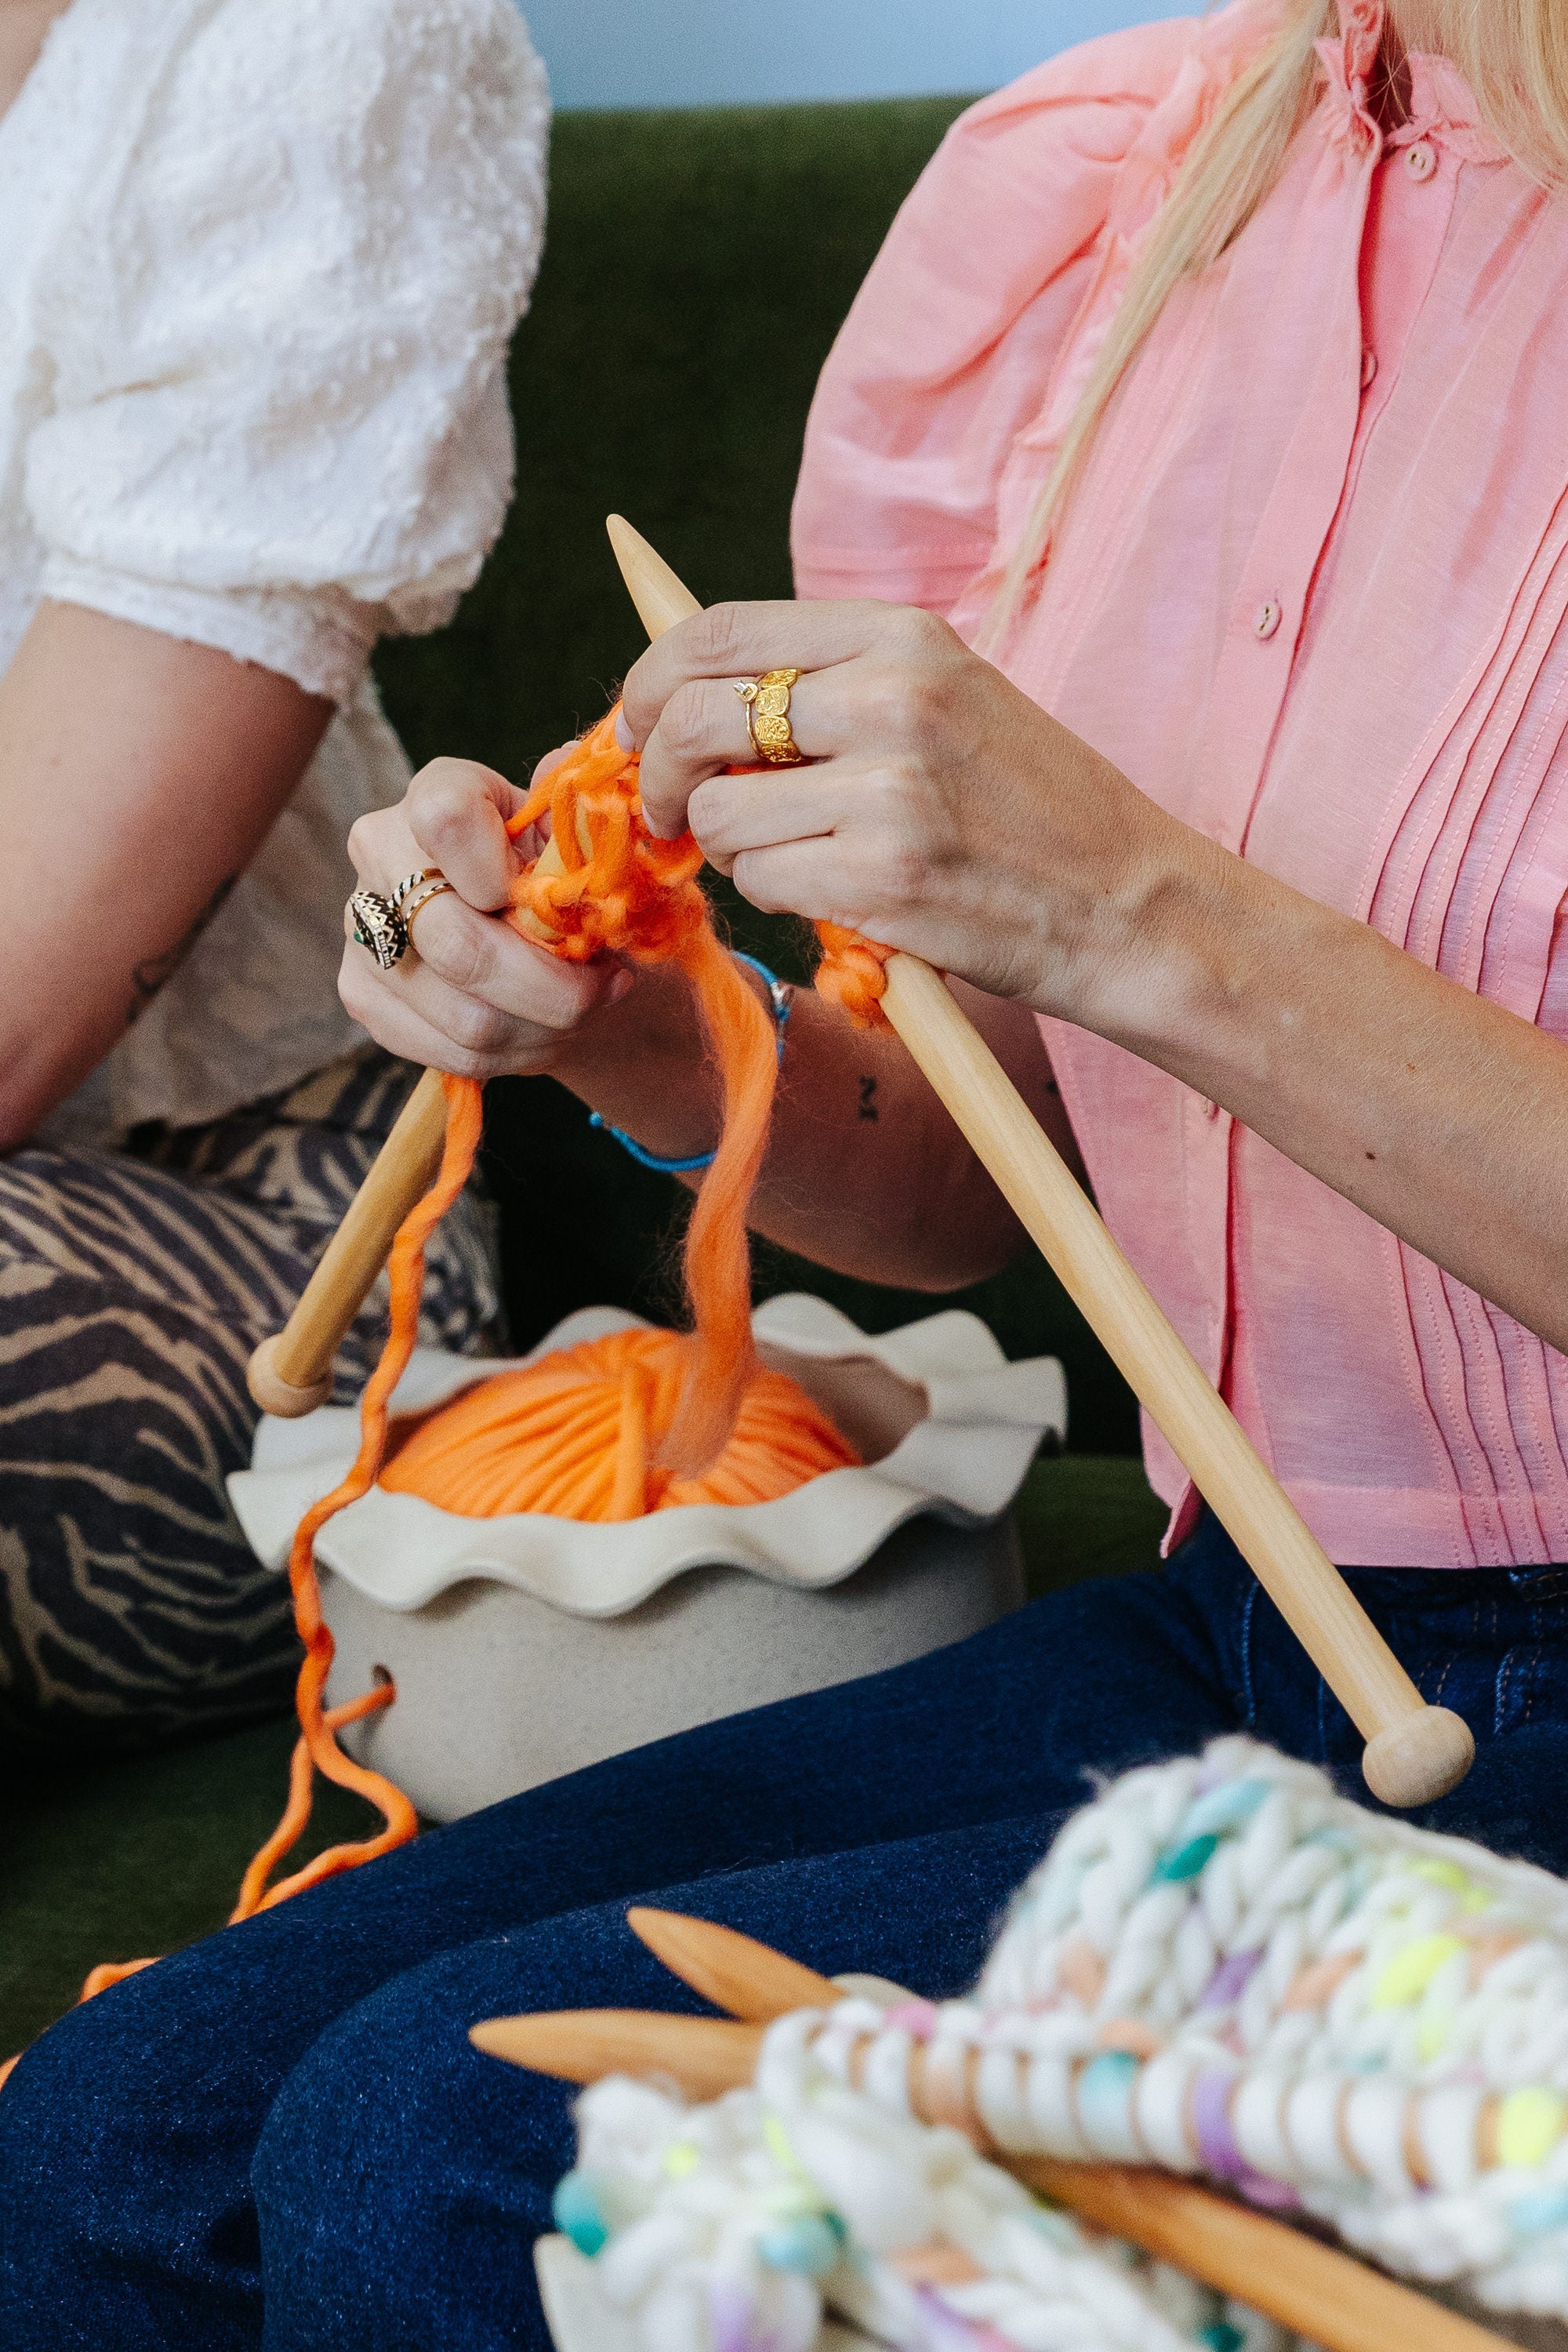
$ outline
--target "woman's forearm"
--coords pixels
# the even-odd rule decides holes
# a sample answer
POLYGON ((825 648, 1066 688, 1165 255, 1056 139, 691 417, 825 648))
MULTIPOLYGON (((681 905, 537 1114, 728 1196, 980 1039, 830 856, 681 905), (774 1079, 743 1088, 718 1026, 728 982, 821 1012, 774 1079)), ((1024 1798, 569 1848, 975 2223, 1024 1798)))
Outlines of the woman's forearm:
POLYGON ((330 719, 331 708, 287 678, 211 649, 79 607, 46 603, 36 615, 0 684, 0 868, 10 886, 0 942, 0 1150, 18 1144, 126 1031, 171 973, 290 797, 330 719))
MULTIPOLYGON (((857 1031, 839 1012, 804 988, 794 994, 767 1158, 750 1214, 754 1230, 815 1261, 866 1278, 913 1288, 951 1289, 995 1271, 1019 1251, 1024 1238, 1009 1210, 891 1030, 857 1031)), ((721 1116, 716 1080, 704 1054, 689 993, 678 976, 644 975, 631 996, 584 1028, 554 1072, 612 1123, 662 1157, 683 1157, 710 1148, 721 1116)), ((958 985, 963 1002, 1060 1149, 1071 1156, 1072 1142, 1032 1015, 958 985)))
POLYGON ((1140 874, 1130 877, 1113 919, 1139 940, 1092 1025, 1185 1081, 1436 1264, 1558 1348, 1568 1349, 1568 1049, 1524 1020, 1435 972, 1367 925, 1328 909, 1169 819, 1158 820, 1140 874))

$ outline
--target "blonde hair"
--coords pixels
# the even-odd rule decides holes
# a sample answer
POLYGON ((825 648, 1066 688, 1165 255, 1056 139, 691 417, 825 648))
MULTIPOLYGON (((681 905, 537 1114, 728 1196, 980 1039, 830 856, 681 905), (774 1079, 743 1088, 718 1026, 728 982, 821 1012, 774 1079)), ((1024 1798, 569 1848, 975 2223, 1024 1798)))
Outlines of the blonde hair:
MULTIPOLYGON (((1024 600, 1029 579, 1044 556, 1075 478, 1114 393, 1174 289, 1218 260, 1280 177, 1288 152, 1318 100, 1321 72, 1314 44, 1338 31, 1338 0, 1282 0, 1279 29, 1228 89, 1209 124, 1195 140, 1147 235, 1089 377, 981 632, 980 650, 994 649, 1024 600)), ((1568 0, 1418 0, 1420 46, 1430 30, 1467 78, 1485 121, 1520 163, 1548 187, 1568 183, 1568 0)))

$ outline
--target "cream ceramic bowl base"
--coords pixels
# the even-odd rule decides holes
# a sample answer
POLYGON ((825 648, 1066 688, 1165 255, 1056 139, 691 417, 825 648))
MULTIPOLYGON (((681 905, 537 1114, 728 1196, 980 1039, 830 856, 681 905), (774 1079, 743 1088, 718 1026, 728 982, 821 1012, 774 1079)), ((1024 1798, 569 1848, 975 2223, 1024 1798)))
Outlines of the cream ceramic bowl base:
POLYGON ((369 1688, 378 1669, 390 1672, 398 1688, 395 1705, 344 1735, 343 1744, 363 1762, 393 1779, 427 1818, 444 1822, 605 1758, 726 1715, 871 1673, 970 1635, 1020 1604, 1024 1595, 1021 1553, 1011 1517, 972 1530, 921 1517, 895 1530, 863 1569, 826 1590, 799 1590, 721 1565, 694 1568, 625 1614, 600 1620, 569 1616, 520 1589, 469 1580, 411 1613, 382 1609, 341 1576, 322 1575, 322 1605, 339 1650, 327 1690, 332 1704, 369 1688))

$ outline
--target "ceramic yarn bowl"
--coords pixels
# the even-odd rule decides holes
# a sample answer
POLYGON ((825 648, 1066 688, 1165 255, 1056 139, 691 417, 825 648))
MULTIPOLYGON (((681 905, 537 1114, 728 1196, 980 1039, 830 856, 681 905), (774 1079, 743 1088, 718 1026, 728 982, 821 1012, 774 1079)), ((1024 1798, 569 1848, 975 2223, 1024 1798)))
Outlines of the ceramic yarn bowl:
MULTIPOLYGON (((977 1318, 951 1310, 874 1339, 823 1301, 797 1294, 767 1302, 752 1318, 760 1351, 809 1391, 863 1453, 863 1466, 834 1470, 770 1504, 686 1507, 614 1525, 590 1525, 533 1514, 478 1521, 378 1487, 330 1522, 316 1544, 324 1613, 339 1647, 327 1696, 333 1704, 368 1687, 378 1666, 395 1675, 397 1702, 349 1737, 361 1759, 397 1780, 426 1816, 442 1821, 694 1724, 902 1663, 991 1623, 1023 1599, 1020 1551, 1007 1508, 1042 1438, 1065 1431, 1065 1381, 1054 1359, 1010 1364, 977 1318)), ((250 1468, 228 1480, 236 1511, 258 1557, 281 1569, 298 1517, 344 1475, 357 1447, 357 1413, 327 1407, 300 1422, 261 1421, 250 1468)), ((394 1412, 424 1411, 508 1365, 418 1350, 393 1400, 394 1412)), ((636 1322, 616 1309, 574 1313, 522 1362, 636 1322)))

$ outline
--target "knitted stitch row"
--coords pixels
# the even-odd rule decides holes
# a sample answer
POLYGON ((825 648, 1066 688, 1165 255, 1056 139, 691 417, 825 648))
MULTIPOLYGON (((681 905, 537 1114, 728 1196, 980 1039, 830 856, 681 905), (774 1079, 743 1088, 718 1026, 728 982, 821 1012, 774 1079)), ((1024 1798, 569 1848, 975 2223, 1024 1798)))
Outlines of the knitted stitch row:
MULTIPOLYGON (((777 2116, 794 2100, 822 2113, 821 2076, 840 2084, 834 2128, 875 2142, 874 2113, 900 2137, 881 2143, 885 2162, 917 2184, 934 2159, 909 2111, 911 2074, 954 2116, 966 2109, 1008 2151, 1146 2163, 1224 2180, 1258 2204, 1310 2213, 1396 2273, 1466 2284, 1492 2308, 1568 2317, 1568 1885, 1545 1872, 1349 1804, 1319 1770, 1233 1738, 1194 1758, 1127 1773, 1068 1825, 1016 1899, 974 1993, 963 2000, 880 2007, 861 1998, 781 2022, 770 2037, 755 2095, 777 2116)), ((580 2110, 612 2207, 626 2175, 607 2086, 580 2110)), ((853 2192, 857 2168, 804 2150, 793 2128, 789 2138, 861 2251, 879 2242, 836 2198, 853 2192)), ((966 2194, 989 2197, 1024 2226, 1016 2183, 997 2189, 952 2153, 966 2194)), ((660 2352, 764 2340, 698 2334, 658 2337, 660 2352)), ((1059 2342, 1009 2323, 998 2335, 1020 2347, 1059 2342)), ((1118 2348, 1122 2336, 1059 2337, 1118 2348)))
POLYGON ((1069 2216, 1043 2206, 954 2131, 889 2113, 841 2084, 810 2053, 814 2012, 802 2012, 770 2032, 752 2087, 691 2109, 656 2088, 617 2078, 597 2084, 579 2101, 580 2162, 557 2190, 556 2219, 594 2263, 603 2299, 627 2320, 643 2352, 812 2352, 829 2311, 900 2352, 1294 2352, 1296 2341, 1262 2318, 1115 2242, 1089 2239, 1069 2216))
POLYGON ((1307 2210, 1393 2269, 1429 2280, 1467 2280, 1493 2308, 1568 2315, 1568 1886, 1550 1874, 1342 1801, 1321 1772, 1240 1738, 1186 1759, 1127 1774, 1068 1824, 1020 1895, 972 1999, 906 2016, 892 2029, 953 2053, 977 2050, 976 2105, 999 2145, 1153 2163, 1231 2182, 1256 2203, 1307 2210))

